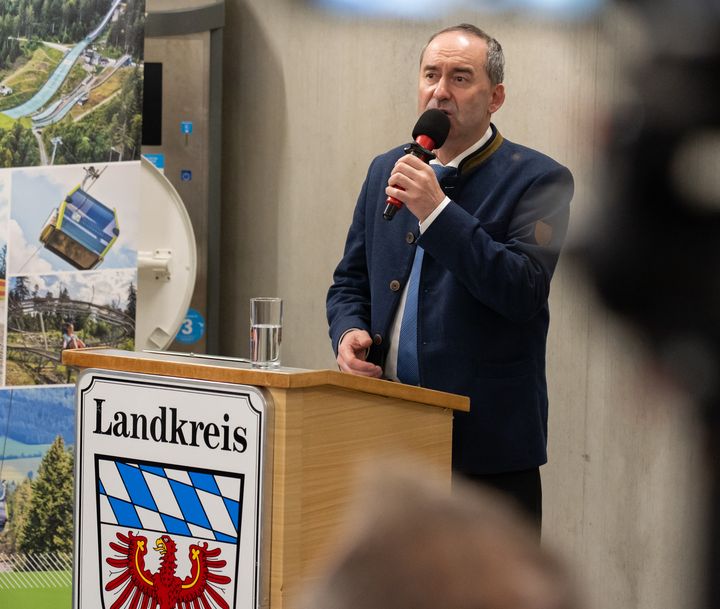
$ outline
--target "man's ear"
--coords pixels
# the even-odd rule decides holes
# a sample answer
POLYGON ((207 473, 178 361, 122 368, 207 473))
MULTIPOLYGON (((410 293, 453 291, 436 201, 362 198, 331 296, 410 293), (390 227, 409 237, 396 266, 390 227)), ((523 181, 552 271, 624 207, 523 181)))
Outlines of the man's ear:
POLYGON ((505 89, 503 83, 498 83, 494 88, 488 109, 491 114, 496 112, 503 105, 505 98, 505 89))

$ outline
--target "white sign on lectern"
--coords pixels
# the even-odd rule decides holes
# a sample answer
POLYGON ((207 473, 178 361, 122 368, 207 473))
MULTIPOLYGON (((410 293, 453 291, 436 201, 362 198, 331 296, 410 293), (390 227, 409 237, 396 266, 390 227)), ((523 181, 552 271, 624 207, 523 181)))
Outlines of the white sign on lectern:
POLYGON ((255 387, 88 369, 78 378, 77 399, 75 554, 73 605, 74 609, 178 609, 196 607, 216 609, 257 609, 265 593, 261 589, 261 525, 263 513, 264 456, 269 406, 263 394, 255 387))

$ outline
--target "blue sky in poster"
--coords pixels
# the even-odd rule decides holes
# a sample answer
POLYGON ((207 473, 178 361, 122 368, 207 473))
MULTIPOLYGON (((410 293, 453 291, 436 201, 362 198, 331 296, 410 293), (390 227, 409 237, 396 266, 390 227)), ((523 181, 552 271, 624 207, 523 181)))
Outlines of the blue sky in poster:
POLYGON ((53 386, 18 388, 0 388, 0 450, 6 431, 10 439, 29 445, 38 444, 51 444, 57 435, 61 435, 66 444, 75 444, 75 410, 74 405, 75 385, 57 385, 53 386), (8 412, 10 416, 10 421, 8 426, 8 412))
POLYGON ((0 452, 0 478, 10 483, 20 484, 23 480, 36 475, 42 459, 59 434, 62 438, 66 446, 75 444, 75 385, 56 385, 54 386, 11 388, 0 388, 0 452))

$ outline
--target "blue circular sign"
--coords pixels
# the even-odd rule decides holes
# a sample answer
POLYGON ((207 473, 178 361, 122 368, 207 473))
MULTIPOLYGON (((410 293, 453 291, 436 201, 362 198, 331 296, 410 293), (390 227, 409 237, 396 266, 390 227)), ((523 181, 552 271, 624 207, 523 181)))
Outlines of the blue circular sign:
POLYGON ((205 320, 201 313, 194 309, 190 308, 175 338, 176 341, 185 344, 192 344, 197 342, 203 337, 205 329, 205 320))

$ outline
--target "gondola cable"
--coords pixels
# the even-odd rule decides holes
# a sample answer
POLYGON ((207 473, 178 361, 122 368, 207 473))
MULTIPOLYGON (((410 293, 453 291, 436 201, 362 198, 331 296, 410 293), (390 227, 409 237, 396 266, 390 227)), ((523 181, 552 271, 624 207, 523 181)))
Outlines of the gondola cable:
POLYGON ((38 253, 42 248, 43 250, 43 245, 41 244, 35 251, 22 265, 18 270, 16 274, 20 274, 21 272, 25 267, 38 253))
POLYGON ((90 189, 100 177, 107 168, 107 164, 99 171, 97 171, 94 166, 84 167, 83 168, 86 173, 86 175, 81 184, 81 189, 87 192, 89 192, 90 189), (85 184, 89 179, 93 179, 90 183, 86 188, 85 184))
POLYGON ((77 164, 79 164, 78 160, 67 145, 66 145, 62 139, 61 137, 58 143, 64 148, 64 149, 67 154, 72 157, 72 161, 77 164))

